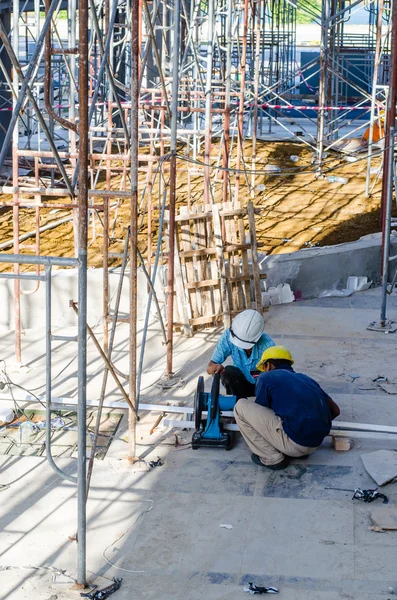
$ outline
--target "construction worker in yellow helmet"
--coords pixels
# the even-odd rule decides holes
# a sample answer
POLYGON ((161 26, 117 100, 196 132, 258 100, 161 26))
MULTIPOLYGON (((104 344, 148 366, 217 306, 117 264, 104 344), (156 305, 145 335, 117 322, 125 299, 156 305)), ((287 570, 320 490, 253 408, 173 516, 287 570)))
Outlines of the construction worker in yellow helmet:
POLYGON ((291 353, 286 347, 276 345, 266 349, 256 367, 261 373, 256 382, 255 398, 242 398, 237 401, 233 412, 241 433, 252 453, 251 458, 256 465, 274 470, 282 469, 288 466, 290 457, 297 458, 306 458, 319 447, 331 428, 332 419, 336 418, 340 413, 339 407, 321 387, 318 383, 306 375, 294 371, 292 367, 294 363, 291 353))

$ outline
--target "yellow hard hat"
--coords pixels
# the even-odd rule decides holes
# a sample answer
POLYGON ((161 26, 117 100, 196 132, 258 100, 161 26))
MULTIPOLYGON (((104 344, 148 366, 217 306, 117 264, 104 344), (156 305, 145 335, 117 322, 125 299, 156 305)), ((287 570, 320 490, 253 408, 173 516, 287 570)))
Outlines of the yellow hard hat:
POLYGON ((277 346, 272 346, 266 349, 263 354, 259 362, 257 363, 256 368, 260 371, 264 371, 263 367, 266 361, 273 359, 284 360, 289 361, 292 365, 294 362, 292 356, 289 350, 283 346, 279 345, 275 345, 277 346))

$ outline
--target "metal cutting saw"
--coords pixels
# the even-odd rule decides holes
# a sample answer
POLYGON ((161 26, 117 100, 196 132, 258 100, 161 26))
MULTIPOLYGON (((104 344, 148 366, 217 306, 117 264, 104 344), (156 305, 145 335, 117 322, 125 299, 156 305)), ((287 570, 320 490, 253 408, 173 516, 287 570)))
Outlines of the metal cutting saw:
POLYGON ((231 432, 222 430, 222 413, 228 411, 232 411, 236 403, 236 396, 220 394, 220 375, 215 373, 210 393, 204 391, 204 378, 199 376, 194 402, 194 409, 195 431, 192 438, 192 449, 196 450, 201 447, 218 447, 227 450, 231 450, 233 440, 231 432))

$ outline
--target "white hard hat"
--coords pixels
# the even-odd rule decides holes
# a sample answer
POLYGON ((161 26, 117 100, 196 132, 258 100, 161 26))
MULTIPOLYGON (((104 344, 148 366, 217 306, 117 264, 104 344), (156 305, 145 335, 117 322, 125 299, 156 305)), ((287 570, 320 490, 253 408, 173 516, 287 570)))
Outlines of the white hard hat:
POLYGON ((247 309, 236 316, 233 320, 230 329, 230 341, 236 346, 243 349, 251 349, 260 338, 264 330, 264 321, 262 316, 256 311, 252 309, 247 309))

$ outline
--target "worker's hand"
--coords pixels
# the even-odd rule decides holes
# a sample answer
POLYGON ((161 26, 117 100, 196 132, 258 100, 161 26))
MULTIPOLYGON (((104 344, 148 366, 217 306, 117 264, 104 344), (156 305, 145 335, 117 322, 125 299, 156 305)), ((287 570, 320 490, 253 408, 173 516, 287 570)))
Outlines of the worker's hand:
POLYGON ((212 367, 212 373, 213 377, 216 373, 222 374, 224 372, 225 368, 222 364, 214 364, 212 367))

